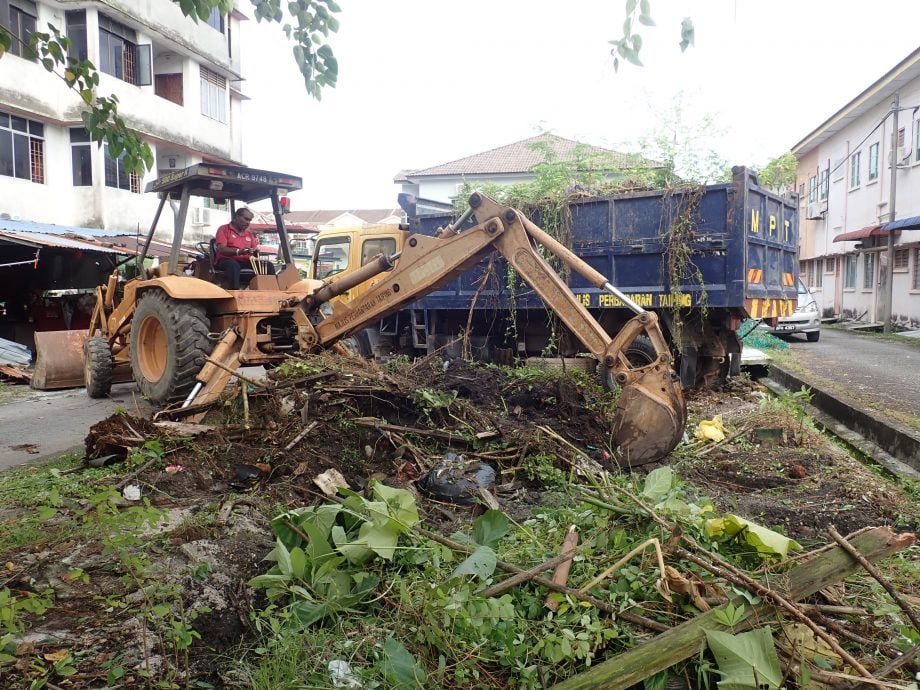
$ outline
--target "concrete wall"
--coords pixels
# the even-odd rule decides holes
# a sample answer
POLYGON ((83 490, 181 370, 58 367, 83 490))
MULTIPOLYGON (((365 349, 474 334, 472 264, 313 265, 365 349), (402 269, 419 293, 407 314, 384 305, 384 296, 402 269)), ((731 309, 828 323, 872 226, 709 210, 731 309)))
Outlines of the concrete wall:
MULTIPOLYGON (((888 263, 885 237, 834 243, 834 236, 888 221, 891 174, 889 159, 893 122, 889 112, 894 91, 892 87, 856 117, 850 117, 820 144, 799 154, 798 184, 803 186, 800 256, 803 268, 802 276, 810 286, 822 311, 870 321, 878 321, 881 312, 882 279, 888 263), (831 169, 826 212, 821 220, 806 220, 804 211, 808 203, 808 178, 827 168, 831 169), (845 255, 856 255, 857 265, 855 287, 844 286, 845 255), (878 143, 878 177, 869 180, 870 148, 878 143), (857 186, 851 184, 851 156, 860 152, 860 180, 857 186), (872 275, 870 287, 865 287, 866 254, 871 255, 872 275), (833 272, 826 272, 824 258, 836 256, 833 272), (815 271, 815 259, 821 260, 821 271, 815 271)), ((909 158, 897 167, 896 219, 920 215, 920 162, 917 150, 917 132, 920 125, 920 113, 907 109, 899 114, 899 128, 905 131, 903 153, 909 158)), ((908 230, 896 237, 896 249, 909 249, 908 267, 894 271, 892 314, 896 322, 920 328, 920 291, 912 289, 916 272, 920 272, 916 250, 920 243, 920 230, 908 230)), ((920 103, 920 79, 914 79, 898 88, 902 106, 920 103)))
POLYGON ((422 198, 447 203, 451 203, 458 195, 458 186, 466 182, 474 186, 485 182, 504 185, 511 185, 529 181, 534 179, 534 175, 530 174, 489 176, 481 175, 434 177, 425 177, 415 178, 415 183, 403 183, 400 191, 410 193, 422 198))

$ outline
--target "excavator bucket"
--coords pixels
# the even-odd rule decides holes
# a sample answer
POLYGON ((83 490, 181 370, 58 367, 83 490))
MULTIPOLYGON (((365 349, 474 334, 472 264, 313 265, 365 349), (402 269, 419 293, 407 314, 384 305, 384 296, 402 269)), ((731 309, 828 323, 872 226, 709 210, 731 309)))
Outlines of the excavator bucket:
POLYGON ((30 386, 38 390, 49 390, 84 386, 83 355, 83 345, 87 337, 87 330, 71 330, 36 332, 34 335, 36 352, 36 360, 30 386))
POLYGON ((635 467, 664 458, 681 441, 686 421, 686 409, 679 383, 670 368, 655 364, 630 371, 632 380, 623 386, 617 405, 614 422, 614 438, 622 453, 620 463, 624 467, 635 467))

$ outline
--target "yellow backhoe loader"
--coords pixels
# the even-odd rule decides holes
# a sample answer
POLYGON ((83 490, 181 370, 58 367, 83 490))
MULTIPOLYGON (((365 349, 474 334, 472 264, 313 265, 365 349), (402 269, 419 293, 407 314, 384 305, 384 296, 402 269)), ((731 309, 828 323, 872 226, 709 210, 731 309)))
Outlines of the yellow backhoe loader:
MULTIPOLYGON (((151 276, 141 275, 120 287, 115 275, 99 291, 95 316, 84 346, 84 376, 89 396, 107 395, 114 366, 128 361, 140 390, 155 403, 181 402, 182 407, 205 405, 217 398, 240 366, 272 364, 290 353, 308 353, 335 346, 341 340, 453 280, 495 250, 503 256, 600 363, 604 379, 621 389, 615 413, 614 438, 622 453, 621 465, 636 466, 665 457, 682 437, 686 420, 685 404, 656 315, 634 304, 604 277, 515 210, 473 193, 467 214, 434 236, 409 234, 400 253, 380 254, 356 271, 322 280, 300 279, 294 268, 279 202, 279 192, 299 188, 299 179, 264 171, 201 164, 156 180, 147 188, 162 195, 158 216, 168 196, 180 199, 179 221, 170 259, 151 276), (184 219, 192 194, 232 203, 271 197, 286 267, 278 276, 256 275, 246 290, 227 291, 200 272, 190 276, 179 260, 184 219), (613 338, 605 332, 536 249, 537 243, 597 287, 618 296, 637 313, 613 338), (658 355, 651 363, 635 367, 624 353, 638 336, 648 337, 658 355), (367 282, 372 286, 348 301, 333 298, 367 282), (471 216, 476 224, 464 229, 471 216)), ((148 246, 156 221, 147 237, 148 246)))

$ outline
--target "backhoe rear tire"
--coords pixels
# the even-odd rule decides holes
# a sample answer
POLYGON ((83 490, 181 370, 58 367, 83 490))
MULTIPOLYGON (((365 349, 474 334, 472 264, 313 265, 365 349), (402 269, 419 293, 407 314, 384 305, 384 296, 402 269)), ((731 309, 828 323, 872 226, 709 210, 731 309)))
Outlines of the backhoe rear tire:
POLYGON ((138 301, 132 321, 130 340, 130 352, 133 375, 140 391, 156 405, 186 397, 195 383, 195 378, 215 344, 209 337, 210 325, 204 306, 197 302, 176 300, 159 290, 153 290, 143 294, 138 301))
POLYGON ((85 340, 83 349, 84 365, 84 381, 87 394, 94 399, 107 397, 111 390, 114 364, 111 349, 106 338, 92 335, 85 340))
MULTIPOLYGON (((626 349, 625 354, 627 359, 632 367, 639 367, 648 365, 654 363, 657 359, 657 354, 651 340, 646 336, 637 336, 633 342, 626 349)), ((615 392, 619 390, 619 386, 616 382, 610 370, 601 363, 599 369, 601 381, 603 385, 608 391, 615 392)))

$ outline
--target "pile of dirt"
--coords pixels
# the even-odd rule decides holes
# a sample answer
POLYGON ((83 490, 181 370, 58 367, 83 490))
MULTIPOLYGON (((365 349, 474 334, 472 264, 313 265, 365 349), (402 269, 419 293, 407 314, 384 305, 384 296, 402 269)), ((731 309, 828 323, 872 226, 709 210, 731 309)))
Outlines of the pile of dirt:
MULTIPOLYGON (((248 612, 263 604, 245 583, 267 567, 262 560, 275 543, 269 525, 279 511, 326 500, 313 478, 331 469, 338 470, 353 489, 361 490, 372 477, 416 491, 419 481, 449 455, 468 463, 470 480, 484 464, 496 471, 486 493, 507 515, 526 516, 540 503, 547 472, 557 471, 562 480, 573 467, 616 470, 615 450, 609 446, 614 397, 584 378, 480 366, 438 357, 382 365, 349 358, 320 355, 292 362, 273 372, 267 385, 248 388, 244 400, 239 389, 198 425, 182 423, 183 411, 174 411, 168 424, 118 414, 93 427, 86 439, 88 463, 129 458, 122 486, 138 485, 144 499, 167 514, 166 522, 144 536, 152 546, 157 572, 182 591, 182 600, 200 638, 189 668, 197 678, 219 678, 220 655, 231 651, 248 632, 248 612)), ((920 524, 919 509, 884 480, 813 431, 790 412, 768 404, 760 386, 742 380, 727 390, 690 397, 691 429, 701 420, 721 414, 729 439, 715 446, 690 441, 666 460, 701 495, 709 496, 721 511, 737 513, 803 541, 827 541, 824 531, 831 523, 844 533, 883 523, 913 530, 920 524)), ((97 652, 78 666, 78 688, 102 682, 112 658, 128 669, 132 662, 156 668, 155 646, 143 620, 123 614, 131 605, 103 607, 124 592, 123 576, 97 544, 62 543, 38 553, 15 554, 23 568, 13 584, 37 591, 52 586, 57 600, 25 644, 90 646, 97 652), (84 581, 66 576, 75 571, 93 574, 84 581)), ((417 499, 423 520, 449 534, 454 519, 469 515, 470 507, 420 493, 417 499)))

